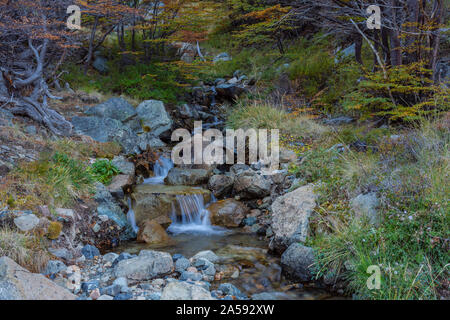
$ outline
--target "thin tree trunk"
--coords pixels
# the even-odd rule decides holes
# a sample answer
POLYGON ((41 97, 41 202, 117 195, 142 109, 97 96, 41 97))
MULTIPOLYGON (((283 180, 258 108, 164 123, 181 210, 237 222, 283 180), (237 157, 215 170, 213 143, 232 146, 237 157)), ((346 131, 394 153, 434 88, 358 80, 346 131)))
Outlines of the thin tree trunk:
POLYGON ((97 28, 99 20, 99 18, 100 17, 96 16, 92 30, 89 42, 89 46, 88 53, 86 58, 84 70, 84 74, 87 74, 88 69, 92 59, 93 53, 93 49, 94 45, 95 35, 97 28))

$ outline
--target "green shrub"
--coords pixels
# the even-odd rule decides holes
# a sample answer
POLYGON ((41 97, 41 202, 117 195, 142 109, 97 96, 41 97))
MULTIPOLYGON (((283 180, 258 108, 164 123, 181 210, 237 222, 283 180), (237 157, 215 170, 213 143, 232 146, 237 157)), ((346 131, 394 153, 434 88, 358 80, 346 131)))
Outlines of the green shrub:
POLYGON ((100 182, 106 185, 110 183, 112 178, 116 175, 120 173, 120 170, 115 167, 110 160, 104 159, 100 159, 102 160, 96 160, 92 165, 90 168, 90 171, 95 179, 100 182))

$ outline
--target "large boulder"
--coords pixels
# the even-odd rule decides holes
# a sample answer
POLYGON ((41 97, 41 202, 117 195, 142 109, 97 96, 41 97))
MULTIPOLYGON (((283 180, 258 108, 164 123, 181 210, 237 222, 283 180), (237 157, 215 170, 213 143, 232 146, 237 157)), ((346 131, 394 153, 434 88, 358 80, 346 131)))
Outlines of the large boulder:
POLYGON ((139 140, 138 136, 134 133, 130 127, 123 124, 118 120, 109 118, 93 116, 91 117, 79 117, 77 116, 72 118, 72 123, 76 131, 80 134, 86 135, 91 137, 98 142, 116 142, 121 145, 125 153, 129 154, 134 153, 139 153, 138 144, 139 140))
POLYGON ((169 241, 169 237, 164 228, 154 220, 148 220, 140 225, 139 231, 137 237, 137 242, 144 242, 148 244, 158 244, 165 243, 169 241))
POLYGON ((108 186, 107 188, 114 197, 118 199, 123 199, 125 196, 124 192, 134 184, 135 180, 135 176, 129 175, 120 174, 118 175, 113 177, 111 182, 108 186))
POLYGON ((151 185, 139 185, 135 187, 131 196, 133 200, 133 209, 135 214, 136 222, 138 225, 147 220, 156 219, 159 224, 166 225, 171 223, 171 218, 173 213, 180 215, 181 211, 180 205, 177 198, 188 195, 198 195, 202 197, 205 204, 210 202, 211 198, 211 194, 209 190, 205 190, 200 188, 196 188, 183 186, 151 185))
POLYGON ((0 300, 75 300, 77 297, 62 287, 56 284, 42 275, 32 273, 20 266, 8 257, 2 257, 0 260, 0 300))
POLYGON ((211 204, 208 208, 211 214, 210 217, 212 224, 220 226, 229 227, 239 227, 246 215, 249 211, 249 208, 244 204, 240 202, 233 199, 228 199, 211 204))
POLYGON ((120 261, 114 268, 114 274, 116 278, 120 277, 124 277, 128 279, 137 281, 144 280, 150 280, 158 277, 162 277, 174 271, 174 266, 172 256, 168 253, 150 250, 142 250, 138 256, 133 258, 120 261))
POLYGON ((85 111, 85 114, 90 116, 103 117, 114 119, 124 123, 136 117, 137 113, 134 107, 125 100, 126 99, 114 97, 85 111))
POLYGON ((376 194, 377 193, 370 193, 366 194, 361 194, 354 198, 350 202, 351 206, 355 214, 356 219, 363 221, 365 220, 369 222, 370 224, 375 225, 379 225, 381 218, 379 213, 377 209, 379 208, 380 202, 376 194))
POLYGON ((209 174, 208 170, 202 169, 192 169, 172 168, 169 172, 167 178, 166 176, 165 182, 170 185, 187 185, 192 186, 206 184, 209 178, 209 174))
POLYGON ((272 225, 271 225, 274 236, 270 243, 271 250, 278 252, 282 252, 294 242, 305 242, 308 233, 309 225, 309 218, 315 208, 317 196, 314 192, 314 185, 310 184, 299 188, 276 199, 272 205, 272 225))
POLYGON ((243 174, 238 176, 235 180, 234 185, 234 192, 242 198, 245 199, 260 199, 270 195, 271 187, 271 181, 260 175, 245 175, 243 174))
POLYGON ((168 284, 163 290, 161 297, 161 300, 214 300, 211 295, 209 291, 202 287, 197 285, 186 282, 180 281, 173 281, 168 284))
POLYGON ((136 109, 139 118, 146 132, 150 132, 157 137, 171 129, 172 125, 172 120, 168 114, 162 101, 154 100, 148 100, 141 103, 136 109))
POLYGON ((208 187, 213 193, 215 197, 220 198, 227 196, 227 195, 231 194, 233 187, 234 182, 234 178, 233 176, 223 175, 215 175, 210 178, 208 183, 208 187))
POLYGON ((283 273, 290 279, 296 281, 307 282, 312 280, 314 275, 314 271, 315 258, 313 249, 309 247, 306 247, 298 243, 292 243, 288 248, 282 255, 281 260, 281 265, 283 269, 283 273))

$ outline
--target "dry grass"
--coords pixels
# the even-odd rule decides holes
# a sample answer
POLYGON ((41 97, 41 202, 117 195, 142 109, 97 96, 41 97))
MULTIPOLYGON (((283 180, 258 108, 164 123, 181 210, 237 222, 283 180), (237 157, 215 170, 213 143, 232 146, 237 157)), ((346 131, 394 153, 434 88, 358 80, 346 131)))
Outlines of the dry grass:
POLYGON ((49 259, 47 252, 43 249, 42 240, 32 235, 19 233, 6 228, 0 228, 0 257, 7 256, 20 265, 33 272, 41 272, 45 267, 49 259))

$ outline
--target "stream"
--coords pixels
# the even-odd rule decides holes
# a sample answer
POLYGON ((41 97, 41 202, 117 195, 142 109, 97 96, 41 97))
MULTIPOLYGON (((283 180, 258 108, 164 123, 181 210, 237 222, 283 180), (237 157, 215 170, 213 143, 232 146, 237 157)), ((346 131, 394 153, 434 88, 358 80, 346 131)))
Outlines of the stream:
MULTIPOLYGON (((216 288, 222 283, 232 283, 245 294, 250 297, 255 294, 263 294, 259 299, 301 300, 306 299, 337 299, 325 290, 291 283, 283 277, 280 265, 280 258, 270 255, 267 250, 268 244, 263 237, 245 232, 242 228, 228 229, 212 225, 209 218, 210 214, 201 194, 176 194, 176 203, 172 203, 172 212, 171 223, 167 230, 170 240, 162 244, 149 244, 132 241, 123 244, 114 251, 119 252, 126 252, 137 255, 141 250, 154 250, 167 252, 173 255, 180 254, 188 258, 193 256, 200 251, 211 250, 220 258, 217 268, 216 280, 211 283, 212 290, 216 288)), ((154 167, 155 176, 144 180, 144 185, 153 185, 157 187, 162 184, 169 171, 173 166, 172 162, 168 159, 161 157, 154 167)), ((136 219, 131 205, 127 216, 130 223, 137 232, 136 219)), ((211 203, 216 200, 212 198, 211 203)))

